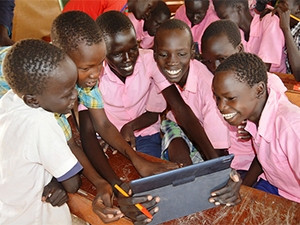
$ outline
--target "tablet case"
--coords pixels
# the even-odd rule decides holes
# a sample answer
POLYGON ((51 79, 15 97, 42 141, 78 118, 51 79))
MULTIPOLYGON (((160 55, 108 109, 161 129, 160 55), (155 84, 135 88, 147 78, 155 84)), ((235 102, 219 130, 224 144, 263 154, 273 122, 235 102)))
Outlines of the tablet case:
POLYGON ((234 155, 230 155, 224 156, 185 167, 169 171, 163 173, 134 180, 129 183, 134 196, 151 195, 160 197, 160 202, 156 205, 159 207, 159 211, 153 216, 153 220, 148 224, 157 224, 207 209, 216 206, 208 201, 211 192, 225 186, 229 178, 229 175, 231 171, 230 165, 234 155))

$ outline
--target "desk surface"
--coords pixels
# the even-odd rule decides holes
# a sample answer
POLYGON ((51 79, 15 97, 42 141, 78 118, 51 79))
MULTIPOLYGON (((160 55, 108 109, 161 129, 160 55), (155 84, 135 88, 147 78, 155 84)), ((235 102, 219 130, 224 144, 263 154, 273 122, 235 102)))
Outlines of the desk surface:
MULTIPOLYGON (((260 191, 243 185, 240 190, 242 201, 239 205, 231 207, 220 206, 177 219, 162 224, 167 225, 190 225, 207 224, 211 225, 228 224, 268 224, 272 225, 277 224, 288 224, 295 225, 300 223, 300 204, 287 200, 283 198, 260 191)), ((87 179, 83 177, 83 183, 80 192, 75 194, 70 195, 69 207, 73 213, 93 225, 104 224, 93 212, 91 206, 93 198, 95 194, 95 189, 87 179)), ((126 180, 130 180, 138 178, 140 177, 130 162, 120 154, 113 155, 108 153, 110 163, 118 175, 126 180)), ((122 225, 133 224, 128 220, 124 218, 112 224, 116 225, 122 225)), ((155 160, 154 157, 144 156, 150 160, 155 160)))

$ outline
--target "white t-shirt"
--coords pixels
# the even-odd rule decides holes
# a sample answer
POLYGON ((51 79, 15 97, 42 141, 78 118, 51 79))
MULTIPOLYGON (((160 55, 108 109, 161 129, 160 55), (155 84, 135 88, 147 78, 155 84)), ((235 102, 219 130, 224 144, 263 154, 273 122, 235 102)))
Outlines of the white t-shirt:
POLYGON ((62 130, 57 123, 52 113, 48 112, 41 108, 32 108, 24 104, 23 100, 10 90, 0 99, 0 224, 32 225, 51 224, 55 225, 62 224, 71 224, 71 218, 67 203, 60 207, 54 207, 48 203, 43 203, 41 199, 44 186, 48 184, 52 179, 52 175, 57 178, 62 176, 72 169, 78 162, 70 150, 67 144, 62 130))

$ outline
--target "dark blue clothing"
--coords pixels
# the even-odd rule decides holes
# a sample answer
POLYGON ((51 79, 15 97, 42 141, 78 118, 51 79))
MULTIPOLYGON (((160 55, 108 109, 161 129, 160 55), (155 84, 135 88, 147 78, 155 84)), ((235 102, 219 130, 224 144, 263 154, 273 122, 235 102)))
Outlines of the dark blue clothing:
POLYGON ((0 24, 5 26, 7 28, 9 36, 11 37, 12 27, 12 23, 14 14, 15 0, 0 0, 0 24))
POLYGON ((161 156, 161 140, 160 133, 156 133, 156 134, 144 136, 140 136, 136 137, 136 150, 139 152, 141 152, 152 156, 160 158, 161 156))
POLYGON ((267 181, 263 179, 260 178, 258 182, 253 186, 255 188, 266 192, 269 193, 276 195, 278 195, 279 197, 278 188, 274 186, 267 181))

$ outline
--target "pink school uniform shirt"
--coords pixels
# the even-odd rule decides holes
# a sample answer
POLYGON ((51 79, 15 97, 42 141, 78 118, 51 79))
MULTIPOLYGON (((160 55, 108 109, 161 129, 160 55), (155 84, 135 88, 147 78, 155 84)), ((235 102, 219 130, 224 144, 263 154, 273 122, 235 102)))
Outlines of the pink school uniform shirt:
MULTIPOLYGON (((204 18, 199 24, 195 25, 192 28, 191 25, 192 25, 190 21, 186 15, 186 10, 185 5, 181 5, 177 10, 174 17, 176 19, 178 19, 186 23, 191 29, 194 41, 195 42, 197 42, 199 46, 199 49, 201 49, 201 39, 204 32, 207 27, 213 22, 219 20, 219 18, 213 8, 214 7, 209 7, 206 14, 204 18)), ((211 3, 210 1, 210 5, 212 5, 211 3)))
POLYGON ((254 14, 250 27, 250 34, 248 42, 244 40, 244 35, 242 35, 242 42, 244 46, 245 51, 248 52, 253 53, 257 55, 266 63, 271 63, 270 72, 277 72, 286 73, 286 64, 285 66, 286 54, 284 53, 285 39, 283 33, 279 25, 279 18, 276 16, 272 16, 270 12, 269 14, 265 15, 261 21, 258 14, 254 14))
MULTIPOLYGON (((211 88, 213 75, 211 73, 202 63, 196 60, 191 60, 190 65, 189 72, 186 84, 183 90, 180 90, 176 84, 178 90, 186 104, 189 105, 203 127, 206 133, 214 148, 219 149, 226 149, 229 147, 230 143, 228 131, 226 124, 218 110, 215 101, 213 97, 213 93, 211 88)), ((167 118, 171 120, 176 121, 174 116, 171 111, 167 113, 167 118)))
MULTIPOLYGON (((158 94, 153 80, 151 71, 146 64, 149 63, 149 58, 154 56, 153 55, 152 51, 148 51, 140 50, 140 55, 135 65, 133 74, 127 77, 124 83, 114 74, 105 62, 104 71, 100 78, 99 85, 103 99, 105 112, 108 118, 116 127, 119 130, 127 123, 135 119, 147 111, 156 112, 161 113, 166 107, 165 101, 162 94, 158 94)), ((157 122, 141 130, 135 132, 135 136, 142 136, 151 135, 160 132, 160 124, 158 120, 157 122)), ((156 64, 152 64, 152 67, 156 67, 156 64)))
POLYGON ((292 103, 283 95, 279 96, 272 88, 269 88, 269 95, 266 103, 260 118, 258 127, 252 122, 248 121, 245 129, 253 136, 253 142, 257 157, 263 169, 264 173, 263 177, 273 185, 277 187, 280 195, 286 198, 300 203, 300 137, 299 133, 300 119, 300 108, 292 103))
POLYGON ((148 32, 143 30, 144 22, 144 20, 137 20, 133 14, 134 13, 129 13, 128 16, 132 23, 133 23, 136 33, 136 38, 138 41, 141 48, 148 49, 152 48, 154 44, 154 37, 149 35, 148 32))
MULTIPOLYGON (((232 126, 228 124, 228 127, 230 135, 231 145, 229 149, 228 148, 229 153, 234 154, 235 156, 234 160, 232 162, 231 167, 237 170, 249 170, 251 164, 253 160, 255 155, 255 151, 252 147, 251 140, 247 141, 243 141, 237 138, 237 132, 238 128, 234 126, 232 126)), ((268 82, 267 86, 273 89, 277 94, 277 96, 282 96, 282 98, 287 98, 284 93, 285 93, 287 89, 284 85, 281 79, 276 75, 271 73, 267 73, 268 75, 268 82)))

